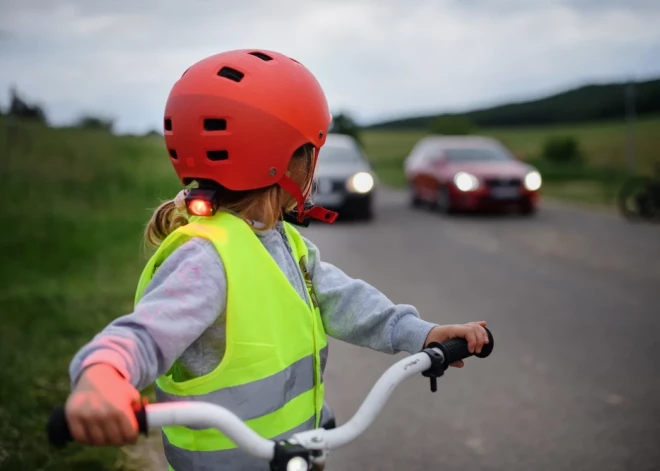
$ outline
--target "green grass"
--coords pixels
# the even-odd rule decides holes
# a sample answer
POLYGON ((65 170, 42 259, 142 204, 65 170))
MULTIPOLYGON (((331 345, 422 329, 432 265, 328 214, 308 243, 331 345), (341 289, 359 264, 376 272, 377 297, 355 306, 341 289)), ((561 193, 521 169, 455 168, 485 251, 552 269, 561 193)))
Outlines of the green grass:
POLYGON ((44 429, 51 408, 65 401, 69 391, 68 364, 74 353, 113 318, 131 311, 135 286, 146 257, 141 242, 142 228, 160 199, 173 196, 178 186, 161 140, 141 138, 120 138, 101 133, 53 129, 23 124, 15 129, 8 129, 0 118, 0 196, 2 200, 0 242, 3 254, 0 271, 0 366, 3 372, 3 383, 0 389, 0 470, 106 470, 122 468, 123 454, 112 448, 97 449, 74 445, 62 451, 51 450, 45 438, 44 429))
MULTIPOLYGON (((544 193, 559 199, 609 205, 613 203, 617 190, 628 175, 626 156, 626 125, 621 122, 608 122, 565 126, 538 127, 488 128, 478 130, 476 134, 491 136, 500 140, 515 154, 539 167, 545 179, 544 193), (549 164, 539 159, 543 144, 550 136, 576 136, 586 157, 586 166, 580 167, 573 166, 563 167, 549 164)), ((366 150, 379 177, 387 184, 399 187, 406 185, 402 170, 402 162, 417 141, 427 133, 422 131, 398 131, 364 130, 362 136, 366 150)), ((639 119, 635 128, 637 167, 639 173, 648 174, 652 172, 654 161, 660 161, 660 116, 639 119)))

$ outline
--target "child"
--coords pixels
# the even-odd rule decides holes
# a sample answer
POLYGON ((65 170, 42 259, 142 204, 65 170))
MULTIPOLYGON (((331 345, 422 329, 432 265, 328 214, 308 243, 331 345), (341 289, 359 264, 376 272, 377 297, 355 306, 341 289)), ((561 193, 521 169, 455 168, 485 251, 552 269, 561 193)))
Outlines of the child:
MULTIPOLYGON (((428 343, 456 337, 468 339, 470 352, 479 352, 488 341, 484 322, 441 326, 422 321, 412 305, 395 305, 371 285, 346 275, 338 268, 320 260, 318 249, 282 217, 294 211, 300 224, 311 218, 333 223, 336 213, 307 205, 318 152, 324 143, 331 118, 324 93, 313 75, 298 62, 276 52, 240 50, 210 56, 190 67, 172 89, 165 110, 165 138, 171 162, 183 185, 198 184, 158 208, 147 226, 146 240, 159 248, 143 271, 138 286, 134 313, 116 319, 75 355, 69 370, 74 388, 65 407, 72 435, 78 442, 99 445, 135 443, 138 427, 131 406, 140 400, 139 391, 155 381, 157 401, 209 401, 230 409, 264 438, 278 438, 332 423, 332 416, 323 399, 323 377, 328 351, 326 335, 348 342, 391 354, 403 351, 416 354, 428 343)), ((170 466, 176 471, 268 469, 268 464, 249 456, 219 431, 169 427, 163 430, 165 453, 170 466)))

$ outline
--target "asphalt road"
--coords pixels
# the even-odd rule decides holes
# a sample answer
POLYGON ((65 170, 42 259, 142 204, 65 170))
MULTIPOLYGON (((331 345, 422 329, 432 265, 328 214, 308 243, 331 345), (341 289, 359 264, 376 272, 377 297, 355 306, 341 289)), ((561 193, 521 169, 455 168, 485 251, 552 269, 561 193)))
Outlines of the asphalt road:
MULTIPOLYGON (((400 386, 379 418, 359 440, 331 454, 328 469, 345 470, 553 470, 660 470, 660 226, 630 225, 615 215, 585 211, 546 203, 536 217, 444 217, 425 211, 408 209, 404 194, 385 192, 379 195, 377 217, 372 223, 341 223, 331 227, 318 225, 303 231, 320 247, 321 257, 382 290, 395 302, 415 304, 425 319, 444 324, 486 319, 494 334, 497 346, 490 359, 470 359, 463 370, 452 369, 439 382, 439 392, 431 395, 427 378, 411 379, 400 386)), ((327 397, 341 423, 352 415, 379 375, 402 355, 391 356, 332 340, 326 377, 327 397)))

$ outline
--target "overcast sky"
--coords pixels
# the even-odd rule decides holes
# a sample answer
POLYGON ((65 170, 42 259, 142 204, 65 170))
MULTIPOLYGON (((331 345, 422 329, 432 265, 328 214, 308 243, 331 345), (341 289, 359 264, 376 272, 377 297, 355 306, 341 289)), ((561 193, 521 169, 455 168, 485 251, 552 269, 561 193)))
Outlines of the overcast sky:
POLYGON ((418 113, 452 111, 534 97, 589 82, 660 76, 660 0, 352 0, 103 0, 0 0, 0 102, 6 105, 8 85, 15 82, 27 98, 41 102, 54 123, 68 122, 84 111, 116 117, 118 130, 139 132, 161 127, 162 113, 169 89, 188 66, 207 55, 235 48, 263 48, 284 52, 305 64, 320 79, 334 112, 345 109, 364 122, 418 113))

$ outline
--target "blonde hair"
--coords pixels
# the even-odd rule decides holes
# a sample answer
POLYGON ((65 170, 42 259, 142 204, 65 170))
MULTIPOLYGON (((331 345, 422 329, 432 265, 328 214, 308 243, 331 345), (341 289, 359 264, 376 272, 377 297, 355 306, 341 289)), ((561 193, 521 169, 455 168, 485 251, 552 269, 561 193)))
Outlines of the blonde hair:
MULTIPOLYGON (((297 201, 277 184, 260 189, 243 191, 232 191, 213 182, 205 181, 197 181, 198 186, 210 187, 216 190, 216 203, 219 209, 236 214, 254 227, 253 223, 254 219, 263 225, 258 230, 265 230, 272 229, 283 216, 283 213, 291 211, 297 207, 297 201)), ((154 212, 145 229, 144 241, 146 245, 158 247, 168 235, 178 228, 188 224, 187 214, 177 209, 173 200, 169 200, 162 203, 154 212)), ((295 182, 299 184, 304 195, 310 190, 312 183, 314 160, 314 148, 310 143, 301 147, 295 151, 289 165, 288 174, 295 182)))

